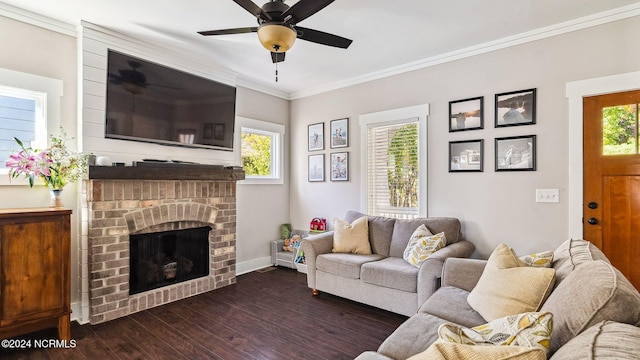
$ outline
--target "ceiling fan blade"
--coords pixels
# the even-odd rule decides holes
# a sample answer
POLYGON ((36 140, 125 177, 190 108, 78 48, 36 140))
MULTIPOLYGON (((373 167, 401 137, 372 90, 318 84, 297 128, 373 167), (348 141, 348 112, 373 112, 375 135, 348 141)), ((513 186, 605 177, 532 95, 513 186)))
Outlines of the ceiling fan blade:
POLYGON ((349 47, 352 42, 352 40, 342 37, 324 32, 307 28, 296 26, 295 28, 297 32, 297 38, 308 41, 320 44, 341 48, 345 49, 349 47))
POLYGON ((216 35, 220 35, 239 34, 246 33, 257 32, 258 27, 247 27, 243 28, 239 28, 227 29, 217 30, 203 31, 199 31, 198 33, 205 36, 216 35))
POLYGON ((272 20, 272 18, 269 14, 265 12, 257 5, 252 1, 250 0, 232 0, 236 3, 242 7, 257 18, 261 18, 268 21, 268 20, 272 20))
POLYGON ((271 56, 273 64, 274 63, 283 62, 285 59, 285 54, 287 53, 281 52, 277 53, 275 52, 271 52, 271 56))
POLYGON ((282 19, 284 19, 286 23, 294 25, 309 17, 317 12, 321 10, 333 2, 335 0, 301 0, 292 6, 282 14, 282 19))

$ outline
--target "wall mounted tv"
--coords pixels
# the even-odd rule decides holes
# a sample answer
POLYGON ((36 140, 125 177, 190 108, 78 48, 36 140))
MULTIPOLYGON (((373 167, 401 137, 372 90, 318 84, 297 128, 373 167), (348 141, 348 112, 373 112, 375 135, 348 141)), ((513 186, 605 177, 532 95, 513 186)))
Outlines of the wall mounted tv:
POLYGON ((170 145, 231 151, 233 147, 235 112, 236 88, 231 86, 114 51, 108 50, 105 138, 149 142, 170 145))

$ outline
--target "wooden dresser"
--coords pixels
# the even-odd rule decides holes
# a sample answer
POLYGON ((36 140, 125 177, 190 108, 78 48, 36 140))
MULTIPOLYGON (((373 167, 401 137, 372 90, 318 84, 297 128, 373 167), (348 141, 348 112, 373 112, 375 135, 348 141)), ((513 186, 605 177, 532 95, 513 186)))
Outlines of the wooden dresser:
POLYGON ((57 328, 59 340, 70 340, 70 222, 71 210, 59 208, 27 208, 23 209, 0 209, 0 340, 46 328, 57 328))

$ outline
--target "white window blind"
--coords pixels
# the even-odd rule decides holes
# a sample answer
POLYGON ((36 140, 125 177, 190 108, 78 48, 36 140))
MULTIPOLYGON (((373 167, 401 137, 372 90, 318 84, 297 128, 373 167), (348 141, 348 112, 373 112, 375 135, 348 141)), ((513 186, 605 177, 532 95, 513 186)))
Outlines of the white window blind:
POLYGON ((419 120, 415 118, 391 125, 372 126, 367 129, 367 213, 371 215, 385 216, 396 218, 414 218, 419 216, 419 153, 418 138, 419 120))

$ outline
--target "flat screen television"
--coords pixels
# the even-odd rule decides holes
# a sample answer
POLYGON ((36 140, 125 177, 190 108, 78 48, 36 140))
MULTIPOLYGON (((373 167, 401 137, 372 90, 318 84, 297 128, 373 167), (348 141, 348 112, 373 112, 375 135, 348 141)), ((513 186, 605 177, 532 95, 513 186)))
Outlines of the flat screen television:
POLYGON ((148 142, 169 145, 232 151, 235 117, 236 88, 232 86, 174 69, 115 51, 109 49, 107 76, 105 138, 148 142))

